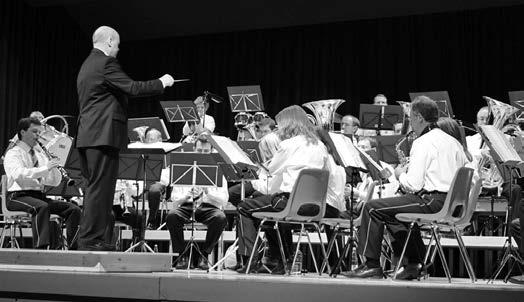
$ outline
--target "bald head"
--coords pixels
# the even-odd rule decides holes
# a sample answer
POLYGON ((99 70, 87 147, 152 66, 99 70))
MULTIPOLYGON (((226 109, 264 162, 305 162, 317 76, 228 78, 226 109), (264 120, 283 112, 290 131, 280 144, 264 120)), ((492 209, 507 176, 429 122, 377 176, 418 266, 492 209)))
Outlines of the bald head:
POLYGON ((118 53, 119 49, 120 38, 118 32, 112 28, 107 26, 101 26, 97 28, 93 34, 92 41, 93 39, 93 46, 103 51, 108 56, 116 57, 117 53, 118 53))

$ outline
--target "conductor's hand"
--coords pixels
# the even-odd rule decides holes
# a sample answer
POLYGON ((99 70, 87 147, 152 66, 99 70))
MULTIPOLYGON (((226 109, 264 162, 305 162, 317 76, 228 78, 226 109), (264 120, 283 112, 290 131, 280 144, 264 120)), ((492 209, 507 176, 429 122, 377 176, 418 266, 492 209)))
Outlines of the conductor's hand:
POLYGON ((49 160, 47 164, 47 169, 50 170, 54 168, 57 168, 59 165, 59 160, 58 158, 54 158, 50 160, 49 160))
POLYGON ((166 74, 159 78, 159 79, 162 83, 164 88, 173 86, 174 80, 172 76, 168 74, 166 74))

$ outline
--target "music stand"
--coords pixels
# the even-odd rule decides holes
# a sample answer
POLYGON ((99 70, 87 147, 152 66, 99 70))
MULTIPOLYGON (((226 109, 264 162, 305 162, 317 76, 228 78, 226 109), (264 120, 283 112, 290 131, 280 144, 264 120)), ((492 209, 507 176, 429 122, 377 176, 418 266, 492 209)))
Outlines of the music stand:
POLYGON ((508 93, 510 102, 513 106, 520 109, 519 111, 515 113, 516 118, 517 122, 524 122, 524 91, 509 91, 508 93))
POLYGON ((524 261, 519 254, 513 245, 510 229, 510 220, 512 219, 513 211, 513 206, 511 202, 512 198, 512 187, 514 180, 513 176, 514 172, 521 168, 524 164, 519 155, 505 136, 501 131, 492 125, 484 125, 477 127, 479 133, 487 144, 491 155, 503 177, 505 175, 504 170, 507 169, 509 174, 509 199, 507 212, 506 229, 507 238, 503 247, 504 255, 498 268, 488 281, 493 283, 507 263, 512 260, 511 264, 505 277, 503 282, 507 282, 516 263, 520 266, 524 265, 524 261))
MULTIPOLYGON (((174 186, 192 187, 192 193, 194 188, 205 188, 222 186, 222 175, 218 165, 216 162, 214 154, 208 153, 171 153, 171 169, 171 185, 174 186)), ((194 225, 197 206, 196 201, 199 196, 193 196, 191 223, 191 235, 187 244, 183 251, 174 262, 177 263, 185 254, 189 252, 188 271, 192 263, 193 249, 208 263, 207 259, 203 254, 194 239, 194 225)))
POLYGON ((172 123, 177 122, 184 122, 191 121, 198 122, 199 120, 195 105, 192 101, 183 100, 181 101, 161 101, 160 103, 166 117, 167 121, 172 123))
POLYGON ((250 86, 228 86, 227 89, 229 97, 230 104, 232 112, 253 112, 264 111, 264 107, 261 90, 259 85, 252 85, 250 86))
POLYGON ((370 104, 360 104, 360 109, 359 116, 361 123, 361 127, 364 129, 376 129, 380 134, 380 130, 394 130, 394 124, 398 123, 403 117, 403 111, 401 106, 395 105, 382 106, 370 104))
POLYGON ((252 161, 256 163, 260 163, 263 162, 260 151, 259 146, 259 141, 237 141, 238 146, 247 154, 252 161))
POLYGON ((381 161, 392 164, 398 164, 399 162, 398 156, 395 148, 397 143, 400 139, 404 137, 403 135, 394 135, 390 136, 376 136, 377 144, 377 151, 378 157, 381 161))
POLYGON ((140 141, 138 135, 134 129, 139 127, 143 127, 152 129, 152 128, 156 129, 160 131, 162 136, 162 141, 167 141, 171 138, 163 120, 157 117, 146 117, 144 118, 132 118, 128 119, 128 136, 131 142, 140 141))
POLYGON ((439 117, 445 117, 454 118, 454 116, 449 95, 447 91, 431 91, 427 92, 409 92, 409 96, 412 102, 417 96, 426 96, 430 98, 435 101, 438 107, 439 111, 439 117))
MULTIPOLYGON (((263 169, 268 170, 259 162, 253 161, 239 146, 236 142, 226 137, 221 136, 209 135, 208 140, 218 153, 217 162, 221 168, 227 181, 232 182, 240 182, 241 186, 240 196, 242 201, 245 199, 245 182, 256 179, 258 178, 257 171, 257 164, 263 169)), ((230 250, 230 253, 227 253, 213 265, 210 269, 214 269, 224 262, 226 258, 238 249, 238 237, 233 243, 234 248, 230 250)))
MULTIPOLYGON (((160 180, 161 172, 164 165, 164 156, 166 152, 164 149, 149 149, 144 148, 140 149, 125 149, 120 151, 119 162, 119 169, 117 178, 121 179, 134 180, 138 183, 138 181, 143 181, 142 207, 141 211, 137 205, 137 221, 136 225, 138 229, 133 239, 133 245, 125 251, 128 252, 133 252, 137 247, 143 252, 150 252, 154 253, 154 250, 146 243, 145 238, 145 192, 149 184, 160 180)), ((137 197, 139 196, 138 187, 137 185, 137 197)))

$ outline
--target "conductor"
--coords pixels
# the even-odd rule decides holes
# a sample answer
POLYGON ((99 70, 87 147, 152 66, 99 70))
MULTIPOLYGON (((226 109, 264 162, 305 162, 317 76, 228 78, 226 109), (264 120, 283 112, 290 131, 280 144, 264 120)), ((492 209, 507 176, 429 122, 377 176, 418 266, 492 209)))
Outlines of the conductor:
POLYGON ((77 79, 79 113, 77 122, 78 132, 74 145, 79 149, 82 173, 87 180, 87 185, 85 193, 83 215, 81 219, 78 243, 81 250, 112 250, 113 247, 105 243, 105 230, 111 216, 111 209, 118 170, 119 150, 127 145, 127 118, 128 96, 138 97, 162 94, 165 88, 173 85, 174 80, 171 75, 167 74, 158 79, 146 81, 134 81, 123 71, 116 57, 119 50, 120 37, 116 30, 107 26, 100 26, 93 34, 93 48, 81 67, 77 79))

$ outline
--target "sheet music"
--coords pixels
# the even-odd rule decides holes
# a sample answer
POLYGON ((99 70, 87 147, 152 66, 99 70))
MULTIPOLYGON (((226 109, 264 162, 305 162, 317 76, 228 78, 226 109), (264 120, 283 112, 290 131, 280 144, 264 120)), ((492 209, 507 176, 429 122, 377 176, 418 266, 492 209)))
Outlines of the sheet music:
POLYGON ((220 148, 223 153, 228 156, 228 158, 233 164, 242 163, 253 166, 256 166, 246 153, 238 146, 238 144, 227 137, 222 136, 218 136, 212 135, 211 138, 219 146, 215 146, 220 148))
POLYGON ((484 125, 479 127, 482 131, 482 132, 487 139, 490 147, 500 158, 504 162, 510 161, 515 162, 521 162, 521 158, 515 149, 511 144, 505 135, 498 129, 492 125, 484 125))
POLYGON ((135 143, 131 143, 128 145, 128 149, 162 149, 167 153, 172 151, 178 148, 183 144, 179 143, 173 143, 159 142, 151 143, 133 142, 135 143))
POLYGON ((360 156, 358 151, 349 138, 342 134, 330 132, 329 135, 335 146, 340 157, 343 162, 344 166, 357 167, 364 169, 367 169, 365 165, 360 156))

